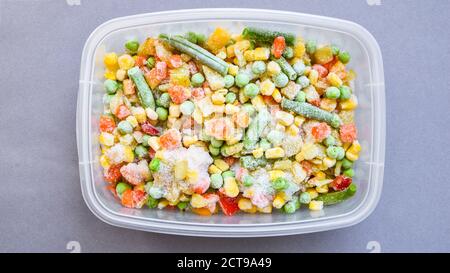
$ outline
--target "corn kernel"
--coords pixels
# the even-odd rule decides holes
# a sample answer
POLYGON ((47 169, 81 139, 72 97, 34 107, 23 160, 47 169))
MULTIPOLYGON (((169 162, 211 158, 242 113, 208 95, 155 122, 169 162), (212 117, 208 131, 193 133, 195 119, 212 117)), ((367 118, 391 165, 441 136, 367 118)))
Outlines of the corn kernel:
POLYGON ((134 137, 130 134, 127 134, 119 137, 119 142, 123 145, 132 145, 133 141, 134 141, 134 137))
POLYGON ((216 113, 221 114, 225 112, 225 105, 223 104, 219 105, 214 105, 213 107, 213 111, 216 113))
POLYGON ((135 64, 135 60, 128 54, 124 54, 119 57, 118 58, 118 64, 121 69, 127 70, 132 68, 135 64))
POLYGON ((153 136, 152 136, 148 138, 148 144, 154 151, 158 151, 160 148, 159 137, 153 136))
POLYGON ((176 180, 182 180, 186 177, 188 166, 188 161, 186 160, 178 160, 174 166, 174 176, 176 180))
POLYGON ((275 128, 276 131, 285 132, 286 130, 285 126, 279 123, 276 123, 275 128))
POLYGON ((178 121, 179 120, 175 117, 171 117, 169 116, 167 120, 167 124, 166 122, 167 128, 176 128, 176 124, 178 121))
POLYGON ((155 155, 154 157, 160 159, 160 160, 164 160, 164 155, 163 151, 157 151, 156 150, 155 155))
POLYGON ((246 50, 244 53, 244 58, 247 62, 251 62, 255 60, 255 51, 253 50, 246 50))
POLYGON ((316 190, 312 188, 308 189, 307 190, 308 194, 310 195, 311 199, 314 199, 318 197, 318 194, 316 190))
POLYGON ((267 206, 263 208, 259 208, 258 206, 257 210, 262 213, 268 213, 268 214, 272 213, 272 206, 270 205, 267 206))
POLYGON ((256 148, 258 149, 254 149, 252 152, 252 154, 255 158, 259 158, 263 156, 264 152, 265 151, 261 148, 256 148))
POLYGON ((208 203, 207 199, 202 196, 203 195, 197 194, 193 194, 191 198, 191 199, 190 203, 192 207, 196 208, 200 208, 204 207, 208 205, 208 203))
POLYGON ((282 99, 282 96, 280 91, 278 90, 280 89, 275 88, 275 89, 272 94, 273 99, 278 103, 280 103, 282 99))
POLYGON ((313 69, 313 70, 310 71, 308 78, 309 78, 310 82, 312 85, 316 85, 318 81, 319 76, 318 71, 313 69))
POLYGON ((228 115, 233 115, 233 114, 238 112, 240 111, 240 107, 236 106, 232 104, 226 104, 225 107, 225 113, 228 115))
POLYGON ((137 119, 135 119, 137 118, 133 116, 129 116, 126 118, 126 122, 127 121, 131 124, 133 128, 137 127, 138 123, 137 119))
POLYGON ((275 85, 270 79, 266 79, 260 83, 260 91, 262 95, 268 96, 272 96, 272 95, 275 90, 275 85))
POLYGON ((330 112, 334 110, 336 110, 335 109, 337 105, 337 101, 334 99, 326 98, 324 98, 320 100, 320 108, 326 111, 330 112))
POLYGON ((156 120, 158 119, 158 115, 155 110, 152 110, 154 109, 147 107, 149 108, 145 108, 145 112, 147 117, 151 120, 156 120))
POLYGON ((198 141, 198 137, 195 135, 192 136, 188 135, 184 135, 183 138, 183 144, 185 147, 189 147, 190 146, 198 141))
POLYGON ((118 68, 118 57, 116 53, 112 52, 113 53, 109 53, 105 54, 104 59, 104 63, 107 69, 112 70, 117 70, 118 68))
POLYGON ((284 160, 279 160, 275 162, 273 168, 277 170, 287 170, 291 169, 292 165, 292 161, 288 159, 284 160))
POLYGON ((270 49, 265 47, 257 47, 259 48, 255 48, 254 53, 254 60, 257 61, 261 61, 268 60, 270 56, 270 49))
POLYGON ((102 132, 99 137, 99 143, 106 146, 113 146, 115 141, 114 135, 111 134, 106 132, 102 132))
POLYGON ((276 120, 282 124, 282 125, 287 126, 291 125, 294 121, 294 116, 291 114, 287 112, 283 111, 277 111, 275 115, 275 118, 278 119, 276 120))
POLYGON ((214 165, 218 167, 222 172, 228 170, 229 168, 229 166, 224 160, 220 159, 215 159, 214 161, 214 165))
POLYGON ((275 61, 270 61, 267 65, 267 72, 268 72, 270 76, 274 76, 279 74, 280 72, 281 74, 281 68, 278 63, 274 62, 275 61))
POLYGON ((331 158, 329 157, 325 157, 322 162, 323 162, 323 166, 324 165, 328 168, 329 168, 333 167, 336 163, 336 159, 331 158))
POLYGON ((317 186, 315 188, 318 193, 327 193, 328 191, 328 186, 327 184, 323 184, 325 185, 317 186))
POLYGON ((343 83, 342 81, 336 73, 332 72, 330 72, 327 76, 327 80, 330 84, 331 85, 336 87, 340 87, 343 83))
POLYGON ((164 199, 160 201, 159 200, 158 206, 157 204, 158 209, 162 209, 168 206, 169 205, 169 201, 165 199, 164 199))
POLYGON ((278 209, 282 208, 283 206, 286 202, 286 200, 277 194, 273 201, 272 205, 274 205, 272 206, 278 209))
POLYGON ((235 76, 238 74, 239 68, 238 66, 234 65, 229 65, 228 72, 230 75, 235 76))
POLYGON ((358 160, 359 156, 359 154, 348 151, 346 153, 346 158, 352 161, 354 161, 358 160))
POLYGON ((261 95, 259 95, 255 96, 255 97, 251 99, 251 102, 254 107, 258 109, 264 107, 265 107, 265 103, 261 95))
POLYGON ((240 103, 243 104, 247 102, 249 99, 250 101, 250 98, 246 96, 245 95, 243 91, 243 89, 241 89, 238 94, 238 98, 240 103))
POLYGON ((285 176, 285 172, 281 170, 273 170, 268 172, 269 174, 270 180, 276 180, 276 179, 281 177, 281 178, 285 176))
POLYGON ((227 52, 227 57, 230 58, 234 57, 235 55, 235 51, 233 50, 237 49, 242 52, 244 52, 251 47, 249 46, 251 45, 249 40, 241 40, 243 41, 239 41, 232 45, 228 46, 226 50, 227 52))
POLYGON ((320 171, 316 173, 315 172, 315 177, 320 180, 324 180, 326 178, 326 174, 324 172, 320 171))
POLYGON ((180 107, 179 105, 171 103, 169 107, 169 116, 172 117, 178 118, 180 115, 181 114, 180 107))
POLYGON ((346 152, 352 144, 353 143, 346 142, 344 143, 343 143, 342 147, 343 147, 346 152))
POLYGON ((359 153, 361 150, 361 146, 360 144, 356 139, 352 144, 349 149, 353 152, 359 153))
POLYGON ((297 136, 300 132, 300 129, 296 126, 293 124, 289 126, 286 131, 289 135, 293 136, 297 136))
POLYGON ((130 146, 124 145, 124 161, 129 162, 129 163, 134 161, 134 154, 133 150, 130 146))
POLYGON ((306 50, 305 45, 301 38, 297 38, 297 39, 294 46, 294 56, 298 58, 302 58, 306 50))
POLYGON ((123 81, 126 77, 126 71, 122 69, 118 69, 116 72, 116 79, 120 81, 123 81))
POLYGON ((197 170, 189 169, 188 169, 186 173, 186 181, 191 184, 193 184, 197 183, 199 177, 198 172, 197 170))
POLYGON ((221 174, 222 172, 218 167, 213 164, 209 166, 208 171, 211 174, 221 174))
POLYGON ((220 51, 215 55, 219 58, 222 59, 226 59, 227 55, 225 51, 220 51))
POLYGON ((211 96, 212 103, 216 105, 223 105, 225 101, 225 98, 223 94, 216 92, 211 96))
POLYGON ((358 102, 356 96, 352 94, 350 98, 346 100, 340 102, 340 106, 342 110, 353 110, 358 106, 358 102))
POLYGON ((318 201, 312 200, 309 204, 309 209, 314 211, 318 211, 323 209, 323 201, 318 201))
POLYGON ((276 158, 280 158, 285 156, 285 150, 280 147, 274 147, 276 148, 271 148, 265 151, 265 157, 268 159, 276 158))
POLYGON ((224 180, 224 182, 223 186, 225 195, 226 195, 229 197, 236 197, 239 193, 239 188, 234 177, 226 177, 224 180))
POLYGON ((144 108, 140 107, 132 107, 131 110, 132 115, 135 117, 138 122, 139 123, 143 123, 145 122, 147 117, 146 116, 146 112, 144 108))
POLYGON ((194 113, 193 111, 192 117, 196 123, 201 124, 203 123, 203 115, 200 109, 199 108, 195 108, 194 113))
POLYGON ((116 80, 116 76, 115 72, 110 70, 106 69, 104 75, 105 78, 108 79, 112 80, 116 80))
POLYGON ((238 205, 239 209, 245 211, 245 210, 249 210, 253 208, 253 205, 250 199, 246 198, 239 198, 238 203, 238 205))
POLYGON ((100 161, 100 165, 104 168, 106 169, 107 168, 111 165, 110 164, 106 155, 101 155, 99 161, 100 161))
POLYGON ((296 162, 294 162, 293 161, 291 170, 294 176, 294 180, 298 183, 300 183, 304 181, 307 175, 306 171, 303 168, 300 163, 296 162))

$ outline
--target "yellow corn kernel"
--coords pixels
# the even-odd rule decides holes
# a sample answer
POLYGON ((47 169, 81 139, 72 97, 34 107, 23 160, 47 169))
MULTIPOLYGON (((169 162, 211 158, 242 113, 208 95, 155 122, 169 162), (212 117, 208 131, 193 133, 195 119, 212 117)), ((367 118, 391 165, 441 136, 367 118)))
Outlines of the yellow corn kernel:
POLYGON ((153 136, 152 136, 148 138, 148 144, 154 151, 158 151, 160 148, 159 137, 153 136))
POLYGON ((112 80, 116 80, 116 76, 115 72, 110 70, 106 69, 104 75, 105 78, 108 79, 112 80))
POLYGON ((123 81, 126 77, 126 71, 122 69, 118 69, 116 72, 116 79, 120 81, 123 81))
POLYGON ((275 90, 275 85, 270 79, 266 79, 260 83, 260 91, 262 95, 271 96, 275 90))
POLYGON ((360 154, 356 153, 350 151, 347 151, 346 154, 346 158, 352 161, 354 161, 358 160, 359 156, 359 155, 360 154))
POLYGON ((281 132, 285 132, 286 131, 286 127, 280 123, 279 122, 277 123, 276 124, 274 129, 281 132))
POLYGON ((297 136, 299 134, 300 130, 298 127, 293 124, 289 126, 286 131, 289 135, 293 136, 297 136))
POLYGON ((337 105, 337 101, 334 99, 326 98, 322 98, 320 102, 320 108, 326 111, 330 112, 334 110, 336 110, 335 109, 337 105))
POLYGON ((221 174, 222 172, 218 167, 213 164, 209 166, 208 171, 211 174, 221 174))
POLYGON ((273 180, 271 181, 278 179, 276 178, 284 177, 285 173, 284 171, 280 170, 273 170, 268 172, 269 174, 270 180, 273 180))
POLYGON ((312 85, 316 85, 318 81, 319 76, 318 71, 313 69, 313 70, 310 71, 308 78, 309 78, 310 82, 312 85))
POLYGON ((179 120, 175 117, 170 117, 170 115, 167 119, 167 123, 166 124, 167 128, 174 128, 176 123, 179 120))
POLYGON ((200 109, 199 108, 195 108, 195 109, 192 115, 193 118, 196 123, 201 124, 203 123, 203 115, 200 109))
POLYGON ((322 162, 324 166, 327 166, 325 167, 329 168, 333 167, 336 163, 336 159, 331 158, 329 157, 325 157, 322 162))
POLYGON ((246 96, 245 95, 243 91, 243 89, 241 89, 238 94, 238 98, 240 103, 243 104, 247 102, 250 98, 246 96))
POLYGON ((240 111, 240 107, 236 106, 232 104, 226 104, 225 107, 225 113, 228 115, 233 115, 233 114, 238 112, 240 111))
POLYGON ((261 61, 268 60, 270 56, 270 49, 265 47, 257 47, 259 48, 255 48, 254 53, 254 61, 261 61))
POLYGON ((221 105, 214 105, 213 107, 213 111, 216 113, 221 114, 225 112, 225 105, 223 104, 221 105))
POLYGON ((188 161, 186 160, 178 160, 174 166, 174 178, 177 180, 182 180, 186 177, 188 166, 188 161))
POLYGON ((317 186, 315 188, 318 193, 327 193, 328 191, 328 186, 327 184, 323 184, 325 185, 317 186))
POLYGON ((106 67, 107 68, 110 70, 117 70, 118 68, 118 57, 116 53, 113 52, 105 54, 104 59, 105 60, 103 60, 106 67))
POLYGON ((223 94, 216 92, 211 96, 212 103, 216 105, 223 105, 225 101, 225 98, 223 94))
POLYGON ((347 142, 342 144, 344 145, 342 146, 346 152, 352 144, 353 143, 349 143, 347 142))
POLYGON ((229 65, 228 72, 230 75, 235 76, 238 74, 239 68, 238 66, 234 65, 229 65))
POLYGON ((235 51, 233 50, 237 49, 242 52, 244 52, 248 49, 249 49, 251 45, 249 40, 241 40, 227 47, 226 51, 228 59, 229 58, 231 58, 235 56, 235 51))
POLYGON ((171 117, 178 118, 180 115, 181 114, 180 107, 179 105, 171 103, 169 107, 169 116, 171 117))
POLYGON ((239 198, 238 203, 238 205, 239 209, 245 211, 245 210, 249 210, 253 208, 253 205, 250 199, 246 198, 239 198))
POLYGON ((252 152, 252 154, 255 158, 259 158, 263 156, 264 152, 265 151, 261 148, 256 148, 258 149, 254 149, 252 152))
POLYGON ((137 127, 138 123, 137 118, 131 115, 127 117, 126 120, 127 121, 131 124, 133 128, 137 127))
POLYGON ((146 118, 146 113, 144 108, 140 107, 132 107, 131 110, 132 115, 135 117, 138 122, 139 123, 143 123, 145 122, 147 117, 146 118))
POLYGON ((186 173, 186 181, 191 184, 193 184, 197 183, 199 175, 198 176, 198 171, 196 170, 188 169, 186 173))
POLYGON ((318 201, 312 200, 309 204, 309 209, 314 211, 318 211, 323 209, 323 201, 318 201))
POLYGON ((277 170, 287 170, 291 169, 292 165, 292 161, 288 159, 284 160, 279 160, 275 162, 274 163, 273 168, 277 170))
POLYGON ((291 171, 294 176, 294 180, 298 183, 300 183, 304 181, 307 176, 307 174, 305 170, 303 168, 300 163, 296 162, 293 162, 292 164, 291 171))
POLYGON ((255 51, 253 50, 246 50, 244 53, 244 59, 248 62, 254 61, 255 59, 255 51))
POLYGON ((278 63, 274 62, 275 61, 270 61, 267 65, 267 72, 268 72, 270 76, 274 76, 279 74, 280 72, 281 74, 281 68, 278 63))
POLYGON ((276 158, 280 158, 285 156, 285 150, 280 147, 274 147, 276 148, 271 148, 265 151, 265 157, 268 159, 276 158))
POLYGON ((158 115, 155 110, 152 110, 154 109, 147 107, 149 108, 145 108, 145 112, 147 117, 151 120, 156 120, 158 119, 158 115))
POLYGON ((296 116, 294 119, 294 124, 299 127, 302 125, 305 120, 305 118, 301 116, 296 116))
POLYGON ((99 143, 106 146, 113 146, 115 141, 114 135, 111 134, 106 132, 102 132, 99 136, 99 143))
POLYGON ((132 145, 133 141, 134 141, 134 137, 130 134, 126 134, 122 136, 119 136, 119 142, 123 145, 132 145))
POLYGON ((107 168, 111 165, 110 164, 106 155, 101 155, 99 159, 100 163, 101 166, 106 169, 107 168))
POLYGON ((193 194, 191 198, 191 199, 190 203, 192 207, 196 208, 200 208, 204 207, 208 205, 208 203, 207 199, 202 196, 203 195, 197 194, 193 194))
POLYGON ((186 54, 182 53, 181 55, 180 53, 180 56, 182 60, 182 61, 187 63, 188 62, 192 59, 192 57, 186 54))
POLYGON ((309 76, 311 70, 312 70, 311 66, 306 66, 304 73, 305 76, 309 76))
POLYGON ((134 161, 134 154, 133 150, 130 146, 124 145, 124 161, 129 162, 129 163, 134 161))
POLYGON ((282 99, 282 96, 280 91, 278 90, 280 89, 275 88, 272 94, 273 99, 278 103, 280 103, 282 99))
POLYGON ((268 214, 272 213, 272 205, 269 205, 263 208, 257 208, 257 211, 262 213, 266 213, 268 214))
POLYGON ((183 144, 185 147, 189 147, 190 146, 198 141, 198 137, 195 135, 192 136, 188 135, 184 135, 183 138, 183 144))
POLYGON ((326 178, 326 174, 324 172, 320 171, 316 173, 315 172, 315 177, 320 180, 322 180, 326 178))
POLYGON ((294 116, 291 114, 287 112, 283 111, 277 111, 275 115, 275 117, 279 123, 283 125, 283 126, 287 126, 291 125, 294 121, 294 116))
POLYGON ((340 106, 342 110, 353 110, 358 106, 358 102, 356 96, 352 94, 350 98, 346 100, 340 102, 340 106))
POLYGON ((164 155, 163 151, 157 151, 156 150, 155 155, 154 157, 160 159, 160 160, 164 160, 164 155))
POLYGON ((221 58, 219 59, 223 59, 222 60, 227 58, 227 53, 223 50, 219 51, 216 55, 216 57, 221 58))
POLYGON ((168 206, 169 205, 169 201, 165 199, 164 199, 160 201, 159 200, 158 206, 157 204, 158 209, 162 209, 168 206))
POLYGON ((224 160, 220 159, 215 159, 214 161, 214 165, 218 167, 222 172, 228 170, 229 168, 229 166, 224 160))
POLYGON ((336 73, 332 72, 330 72, 327 76, 327 80, 329 84, 336 87, 340 87, 343 83, 342 81, 336 73))
POLYGON ((301 38, 297 38, 297 39, 294 46, 294 56, 298 58, 302 58, 306 50, 305 45, 302 39, 301 38))
POLYGON ((182 202, 190 201, 190 199, 186 194, 182 193, 179 198, 179 201, 182 202))
POLYGON ((260 95, 259 95, 255 96, 255 97, 251 99, 251 102, 254 107, 258 109, 262 107, 265 107, 265 103, 262 96, 260 95))
POLYGON ((118 58, 118 64, 120 68, 126 70, 130 69, 134 66, 135 62, 135 60, 128 54, 124 54, 119 57, 118 58))
POLYGON ((314 199, 318 197, 318 194, 316 190, 312 188, 308 189, 307 190, 308 194, 310 195, 311 199, 314 199))
POLYGON ((224 182, 223 186, 225 195, 226 195, 229 197, 236 197, 239 193, 239 188, 234 177, 226 177, 224 180, 224 182))
POLYGON ((359 153, 361 150, 361 146, 360 144, 356 139, 352 144, 349 149, 352 153, 353 152, 359 153))
POLYGON ((273 206, 274 207, 278 209, 282 208, 283 206, 286 202, 286 200, 282 198, 283 197, 277 195, 274 199, 272 204, 273 206))

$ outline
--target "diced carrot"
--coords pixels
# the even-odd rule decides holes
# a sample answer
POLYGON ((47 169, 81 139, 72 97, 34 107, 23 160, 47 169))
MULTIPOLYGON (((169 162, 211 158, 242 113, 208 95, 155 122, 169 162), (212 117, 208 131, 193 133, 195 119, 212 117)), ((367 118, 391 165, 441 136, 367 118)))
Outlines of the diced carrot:
POLYGON ((284 50, 285 50, 286 46, 285 40, 283 36, 279 36, 274 39, 272 49, 272 53, 275 58, 279 58, 281 57, 284 50))
POLYGON ((205 216, 210 216, 212 213, 211 212, 208 208, 204 207, 205 208, 191 208, 191 211, 196 214, 198 215, 205 216))
POLYGON ((115 115, 120 119, 124 119, 130 115, 131 113, 131 112, 128 108, 128 107, 122 104, 117 108, 115 115))
POLYGON ((172 55, 169 59, 169 63, 168 63, 170 68, 177 68, 182 66, 183 62, 180 55, 176 54, 172 55))

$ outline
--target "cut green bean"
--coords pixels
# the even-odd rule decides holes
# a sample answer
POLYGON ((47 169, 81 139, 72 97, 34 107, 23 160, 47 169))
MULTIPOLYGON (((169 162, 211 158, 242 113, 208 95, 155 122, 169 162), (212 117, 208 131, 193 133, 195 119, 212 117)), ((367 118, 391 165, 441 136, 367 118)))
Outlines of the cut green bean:
POLYGON ((297 74, 293 68, 286 60, 284 57, 280 57, 279 59, 274 59, 274 61, 280 65, 282 71, 287 75, 290 80, 294 80, 297 78, 297 74))
POLYGON ((330 205, 338 203, 343 201, 351 197, 356 193, 357 189, 356 185, 352 183, 353 184, 350 184, 348 188, 342 191, 328 193, 319 195, 315 200, 319 201, 323 201, 324 205, 330 205))
POLYGON ((142 71, 138 68, 140 67, 134 67, 128 70, 128 76, 132 79, 136 86, 138 90, 138 96, 143 106, 147 108, 148 107, 154 110, 156 106, 154 98, 152 92, 150 88, 147 84, 145 80, 142 71))
POLYGON ((295 35, 291 33, 281 32, 277 31, 273 31, 259 28, 251 27, 245 27, 242 33, 243 37, 260 43, 266 43, 271 44, 275 38, 279 36, 283 36, 287 45, 294 45, 295 41, 295 35))
POLYGON ((281 106, 283 109, 295 112, 295 113, 306 117, 312 119, 323 121, 329 124, 335 128, 339 128, 342 122, 338 115, 330 113, 308 103, 304 102, 298 102, 290 100, 283 98, 281 102, 281 106))
POLYGON ((244 156, 240 158, 240 165, 244 168, 250 170, 254 170, 258 168, 259 167, 265 166, 267 163, 266 159, 264 157, 258 158, 256 158, 252 156, 244 156))
POLYGON ((252 120, 247 130, 243 141, 245 149, 254 149, 263 131, 268 124, 271 118, 269 112, 265 109, 261 109, 258 113, 252 120))

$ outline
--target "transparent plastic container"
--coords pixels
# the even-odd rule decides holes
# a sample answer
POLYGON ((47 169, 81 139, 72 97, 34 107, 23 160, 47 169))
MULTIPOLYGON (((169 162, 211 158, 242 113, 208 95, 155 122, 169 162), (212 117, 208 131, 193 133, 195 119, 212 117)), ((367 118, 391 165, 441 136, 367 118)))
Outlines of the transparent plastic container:
POLYGON ((101 25, 92 32, 85 44, 82 55, 77 110, 77 137, 80 178, 83 197, 90 210, 100 219, 112 225, 133 229, 170 234, 218 237, 256 237, 308 233, 333 229, 354 225, 367 217, 374 209, 380 197, 383 180, 385 145, 385 98, 383 65, 379 46, 371 34, 358 24, 338 19, 298 13, 269 10, 245 9, 195 9, 142 14, 114 19, 101 25), (122 207, 108 190, 102 176, 102 168, 99 163, 100 150, 97 138, 98 132, 98 120, 103 108, 102 98, 104 91, 102 84, 104 71, 103 58, 104 54, 111 51, 122 52, 125 40, 135 37, 141 40, 150 35, 155 36, 161 33, 176 33, 181 34, 193 30, 197 32, 209 33, 217 26, 225 27, 234 32, 239 32, 246 26, 254 26, 297 33, 308 39, 315 39, 320 43, 334 43, 349 51, 352 57, 349 67, 356 71, 355 90, 359 100, 359 107, 356 113, 356 121, 359 133, 359 139, 363 148, 355 168, 356 173, 354 180, 358 186, 357 195, 345 202, 324 208, 322 212, 312 212, 304 208, 293 214, 274 213, 270 214, 238 214, 229 218, 220 214, 207 217, 171 210, 145 209, 131 209, 122 207))

